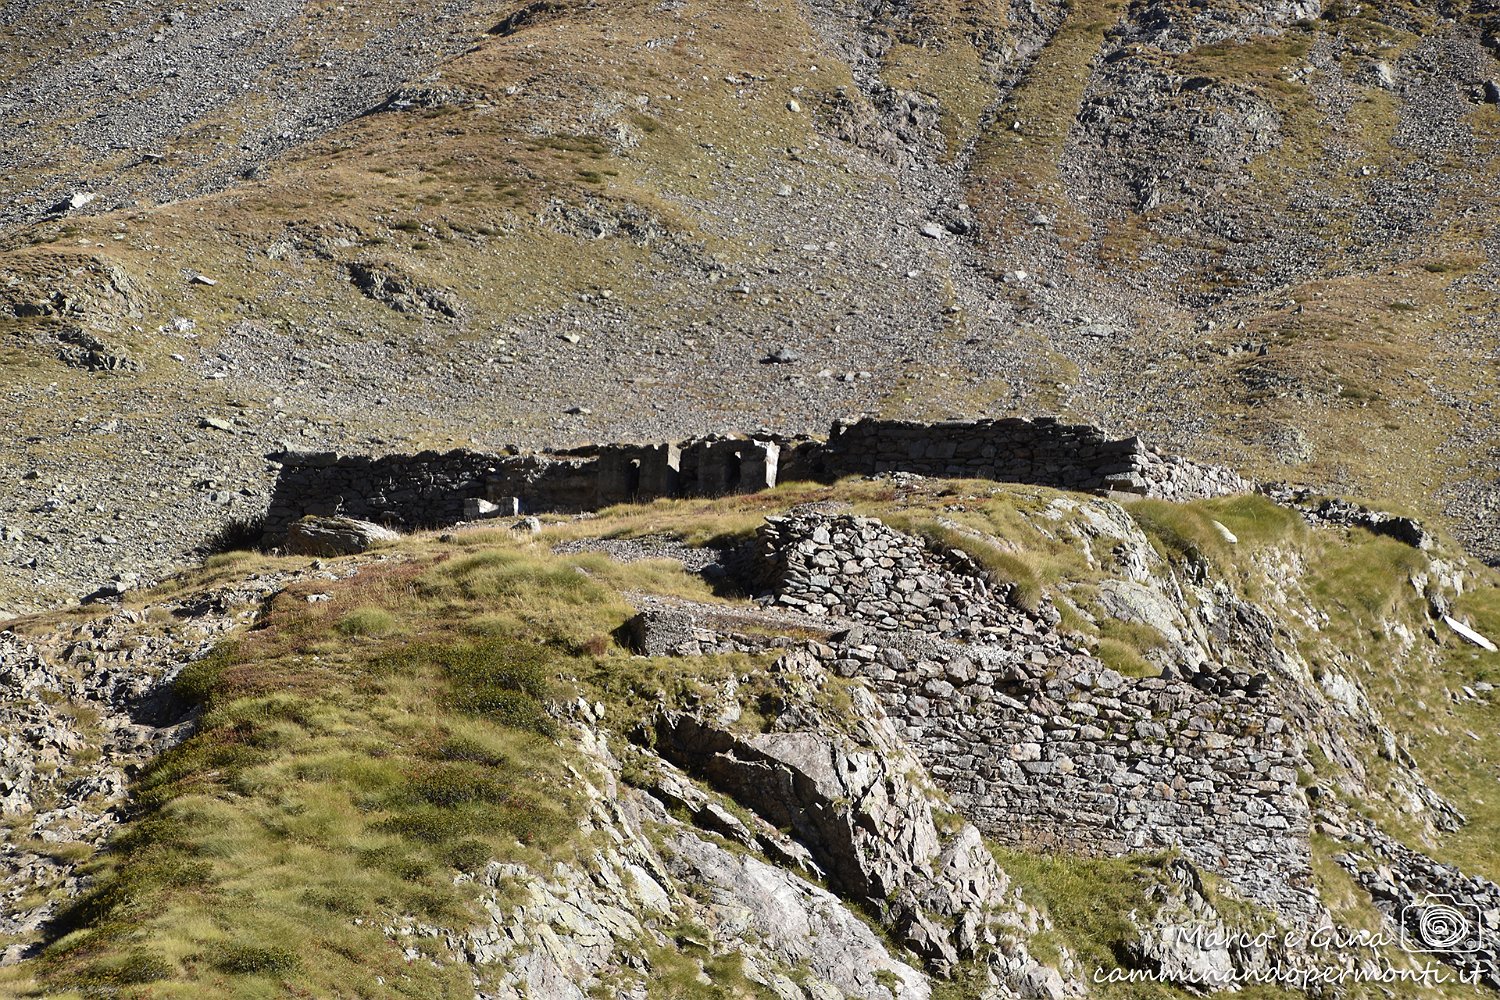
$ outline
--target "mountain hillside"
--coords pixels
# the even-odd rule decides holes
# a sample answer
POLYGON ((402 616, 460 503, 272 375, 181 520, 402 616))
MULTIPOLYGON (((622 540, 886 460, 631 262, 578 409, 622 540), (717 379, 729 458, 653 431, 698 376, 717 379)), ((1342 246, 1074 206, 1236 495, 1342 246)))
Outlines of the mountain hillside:
POLYGON ((19 997, 290 996, 580 998, 1177 998, 1233 988, 1253 998, 1313 996, 1334 976, 1349 997, 1485 997, 1500 985, 1492 923, 1471 947, 1415 921, 1436 894, 1482 914, 1500 904, 1494 797, 1497 655, 1466 642, 1434 608, 1500 634, 1495 572, 1444 550, 1423 551, 1365 530, 1318 527, 1260 497, 1125 503, 1042 488, 900 476, 718 499, 617 506, 601 513, 412 535, 337 559, 231 552, 116 605, 29 617, 0 632, 5 658, 7 746, 0 868, 0 992, 19 997))
POLYGON ((458 444, 539 446, 756 428, 798 433, 859 413, 921 417, 1063 413, 1268 478, 1369 497, 1451 525, 1480 558, 1496 557, 1495 510, 1497 13, 1487 4, 983 2, 701 4, 601 1, 407 9, 298 3, 183 6, 6 4, 0 106, 10 198, 0 210, 0 373, 15 434, 4 470, 4 605, 17 612, 92 591, 119 573, 156 574, 231 520, 255 518, 270 484, 262 455, 281 446, 386 452, 458 444))
POLYGON ((0 738, 0 998, 454 998, 488 1000, 1477 1000, 1500 990, 1500 60, 1500 6, 1492 0, 445 0, 424 6, 308 0, 0 0, 0 738))

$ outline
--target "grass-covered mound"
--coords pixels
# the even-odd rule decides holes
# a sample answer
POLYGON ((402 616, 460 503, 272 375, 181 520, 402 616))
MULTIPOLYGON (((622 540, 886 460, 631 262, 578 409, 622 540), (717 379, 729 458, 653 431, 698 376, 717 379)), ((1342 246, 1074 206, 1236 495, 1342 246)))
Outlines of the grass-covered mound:
POLYGON ((187 669, 176 683, 181 694, 204 705, 198 734, 157 761, 135 784, 134 822, 92 866, 95 884, 58 919, 61 937, 40 962, 40 982, 102 995, 111 987, 150 983, 150 996, 284 996, 294 982, 303 995, 472 996, 469 974, 449 964, 407 959, 382 930, 400 915, 434 926, 464 927, 475 901, 453 879, 496 858, 529 861, 568 851, 581 805, 569 788, 569 741, 543 706, 566 659, 599 649, 630 612, 611 588, 580 571, 579 562, 523 552, 511 539, 469 537, 455 550, 371 569, 329 590, 331 599, 309 602, 316 589, 304 585, 276 597, 260 627, 187 669))

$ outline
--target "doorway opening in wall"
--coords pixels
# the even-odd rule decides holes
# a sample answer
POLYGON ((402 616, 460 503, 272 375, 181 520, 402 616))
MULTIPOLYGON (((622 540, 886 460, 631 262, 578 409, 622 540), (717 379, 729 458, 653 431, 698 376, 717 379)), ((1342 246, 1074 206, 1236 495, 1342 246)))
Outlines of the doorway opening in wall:
POLYGON ((639 502, 641 483, 641 461, 633 458, 625 469, 626 487, 626 494, 632 502, 639 502))
POLYGON ((726 459, 724 471, 724 493, 731 494, 738 492, 742 477, 743 454, 739 451, 732 451, 726 459))

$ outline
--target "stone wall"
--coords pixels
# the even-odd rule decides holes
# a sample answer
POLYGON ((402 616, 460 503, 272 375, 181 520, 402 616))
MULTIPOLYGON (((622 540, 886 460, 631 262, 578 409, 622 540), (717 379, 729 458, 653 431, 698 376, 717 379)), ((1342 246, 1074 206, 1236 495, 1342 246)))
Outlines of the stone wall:
POLYGON ((463 451, 445 453, 427 452, 409 456, 369 457, 297 452, 276 453, 268 457, 281 466, 267 512, 266 537, 280 542, 290 523, 307 514, 329 515, 338 514, 407 528, 434 527, 464 520, 467 499, 485 496, 489 478, 499 473, 502 461, 514 462, 506 457, 463 451))
POLYGON ((710 496, 759 491, 783 481, 831 481, 844 476, 900 471, 947 478, 982 478, 1079 490, 1121 490, 1172 499, 1186 499, 1246 491, 1252 486, 1229 470, 1162 456, 1135 438, 1112 440, 1095 427, 1020 418, 939 424, 870 420, 835 425, 829 439, 712 437, 675 443, 606 445, 563 452, 500 455, 463 451, 377 458, 289 452, 269 456, 282 467, 267 515, 267 538, 280 539, 289 523, 306 514, 341 514, 409 529, 441 526, 476 517, 475 499, 494 505, 494 512, 584 511, 623 502, 678 496, 710 496))
POLYGON ((1296 781, 1304 753, 1263 684, 1199 686, 1190 678, 1125 678, 1056 633, 1057 612, 1046 604, 1033 614, 1004 603, 1004 591, 976 578, 979 570, 870 518, 808 515, 771 519, 756 538, 772 604, 855 625, 835 634, 819 654, 831 671, 869 681, 927 768, 965 816, 1002 843, 1106 854, 1179 848, 1196 863, 1230 880, 1246 895, 1292 918, 1312 913, 1308 806, 1296 781))
POLYGON ((1112 440, 1096 426, 1064 424, 1052 418, 1008 419, 930 424, 906 421, 863 420, 851 425, 837 425, 821 450, 823 466, 833 476, 901 471, 944 478, 979 478, 1007 482, 1023 482, 1077 490, 1115 490, 1153 495, 1168 499, 1186 499, 1247 491, 1251 485, 1230 470, 1164 457, 1134 437, 1112 440))

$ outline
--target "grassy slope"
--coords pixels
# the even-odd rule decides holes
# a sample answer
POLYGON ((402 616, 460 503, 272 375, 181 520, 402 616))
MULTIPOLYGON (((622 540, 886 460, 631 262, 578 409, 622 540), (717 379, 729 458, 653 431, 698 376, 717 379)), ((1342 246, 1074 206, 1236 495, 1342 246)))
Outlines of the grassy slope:
MULTIPOLYGON (((836 201, 892 182, 819 134, 820 97, 853 83, 800 10, 764 1, 729 7, 688 2, 675 14, 640 0, 615 0, 539 18, 508 38, 487 36, 443 67, 440 82, 468 105, 363 116, 270 164, 264 177, 200 199, 41 224, 0 245, 0 303, 16 288, 96 291, 106 267, 119 266, 134 287, 101 334, 146 364, 143 373, 89 374, 62 366, 42 321, 0 319, 0 415, 29 431, 15 465, 57 463, 38 484, 16 484, 17 495, 36 503, 63 467, 139 506, 203 477, 196 468, 122 475, 118 452, 141 444, 92 429, 119 414, 168 432, 162 450, 175 457, 235 447, 212 433, 191 441, 202 413, 237 415, 262 423, 263 440, 409 449, 465 445, 476 429, 554 443, 562 433, 550 408, 503 405, 472 384, 455 394, 439 372, 448 352, 476 361, 553 338, 552 314, 606 288, 661 365, 620 400, 649 424, 648 396, 668 392, 693 413, 722 413, 730 396, 713 366, 721 334, 732 352, 818 291, 858 304, 860 288, 843 276, 793 275, 766 250, 778 237, 731 208, 761 179, 795 175, 799 195, 836 201), (308 352, 338 361, 344 345, 370 347, 402 374, 388 409, 320 395, 318 382, 204 381, 225 329, 246 320, 308 352), (371 260, 460 304, 454 323, 399 314, 354 290, 346 266, 371 260), (748 262, 775 263, 783 275, 764 296, 685 297, 683 290, 748 262), (551 214, 559 204, 643 222, 652 237, 595 239, 565 233, 551 214), (178 315, 197 319, 196 341, 160 329, 178 315), (218 277, 214 287, 189 283, 192 271, 218 277)), ((1234 189, 1272 237, 1319 223, 1292 195, 1314 184, 1357 207, 1369 198, 1353 166, 1436 169, 1443 214, 1459 220, 1437 239, 1370 253, 1354 245, 1345 222, 1327 227, 1328 256, 1294 285, 1232 300, 1230 320, 1246 324, 1203 348, 1179 295, 1236 288, 1246 277, 1219 268, 1227 247, 1201 238, 1168 206, 1147 214, 1075 204, 1062 166, 1099 55, 1125 7, 1114 0, 1079 0, 1032 65, 984 63, 1015 31, 1002 5, 974 0, 931 0, 879 29, 891 38, 879 70, 888 84, 939 95, 948 157, 974 144, 966 191, 982 224, 982 264, 994 271, 1030 266, 1031 206, 1057 217, 1055 244, 1080 280, 1175 271, 1159 262, 1210 260, 1127 302, 1140 333, 1108 367, 1158 381, 1137 412, 1098 401, 1114 425, 1166 440, 1188 421, 1208 421, 1199 446, 1251 473, 1340 485, 1341 490, 1405 499, 1431 517, 1444 481, 1483 474, 1487 455, 1451 443, 1495 402, 1490 358, 1452 345, 1494 303, 1483 250, 1499 118, 1489 106, 1471 114, 1472 156, 1422 155, 1397 143, 1398 99, 1362 83, 1349 107, 1318 97, 1322 82, 1288 83, 1286 71, 1336 33, 1403 52, 1435 26, 1418 8, 1380 20, 1344 12, 1272 37, 1152 57, 1175 76, 1205 74, 1265 98, 1286 122, 1284 142, 1243 169, 1255 182, 1234 189), (1301 466, 1244 443, 1288 424, 1306 431, 1315 455, 1301 466), (989 116, 997 72, 1020 73, 1020 83, 989 116), (1241 340, 1269 344, 1268 354, 1219 354, 1220 345, 1241 340)), ((1082 369, 1063 342, 1046 354, 1060 318, 1047 314, 1007 331, 955 313, 940 336, 880 387, 879 410, 899 415, 991 412, 1012 387, 1005 379, 956 391, 932 373, 958 371, 965 339, 994 336, 997 351, 1049 357, 1032 405, 1064 407, 1082 369)), ((27 588, 32 576, 13 567, 5 587, 27 588)), ((241 461, 236 477, 258 475, 258 462, 241 461)))
MULTIPOLYGON (((615 508, 596 519, 554 525, 536 542, 482 529, 400 542, 407 558, 328 587, 332 600, 308 603, 304 585, 277 597, 263 623, 184 674, 182 690, 207 706, 199 733, 137 779, 135 816, 110 849, 90 865, 96 885, 66 913, 63 935, 38 962, 0 979, 25 995, 120 988, 124 996, 286 995, 459 996, 470 986, 451 965, 406 960, 383 930, 402 914, 427 924, 462 926, 474 912, 475 898, 453 877, 492 858, 536 864, 587 849, 576 828, 582 802, 570 773, 571 737, 542 709, 542 699, 576 692, 607 702, 609 719, 636 720, 661 698, 690 698, 719 674, 755 674, 753 662, 632 660, 611 635, 632 612, 621 592, 635 590, 719 600, 673 563, 618 564, 598 555, 551 556, 551 542, 581 535, 673 534, 692 540, 742 536, 766 514, 799 502, 835 498, 919 531, 956 523, 998 539, 974 547, 998 575, 1049 593, 1062 586, 1086 606, 1089 585, 1100 578, 1043 511, 1059 493, 964 483, 901 495, 879 482, 831 488, 793 486, 751 497, 615 508)), ((1436 853, 1494 877, 1499 815, 1487 803, 1499 763, 1481 741, 1454 740, 1461 728, 1493 729, 1494 705, 1450 706, 1436 694, 1444 685, 1500 675, 1500 661, 1445 643, 1434 672, 1423 662, 1392 663, 1387 625, 1419 612, 1404 574, 1422 563, 1411 551, 1366 534, 1317 532, 1255 498, 1186 505, 1138 503, 1132 511, 1170 558, 1208 559, 1238 589, 1254 596, 1263 558, 1296 551, 1312 570, 1299 597, 1330 616, 1322 636, 1306 636, 1313 655, 1344 650, 1418 759, 1471 817, 1471 826, 1436 845, 1436 853), (1216 519, 1242 539, 1232 548, 1212 524, 1216 519)), ((1002 860, 1057 920, 1059 938, 1087 962, 1108 960, 1127 902, 1156 875, 1150 859, 1093 862, 1002 854, 1002 860)), ((1485 577, 1461 604, 1481 628, 1500 635, 1495 581, 1485 577)), ((173 586, 186 589, 252 564, 249 556, 228 556, 173 586)), ((1140 642, 1141 638, 1074 620, 1084 641, 1140 642)), ((1369 920, 1368 904, 1344 887, 1350 919, 1369 920)), ((1326 885, 1341 886, 1325 855, 1318 869, 1326 885)), ((1400 816, 1378 811, 1380 821, 1400 833, 1400 816)), ((427 941, 429 955, 444 956, 442 942, 427 941)))

